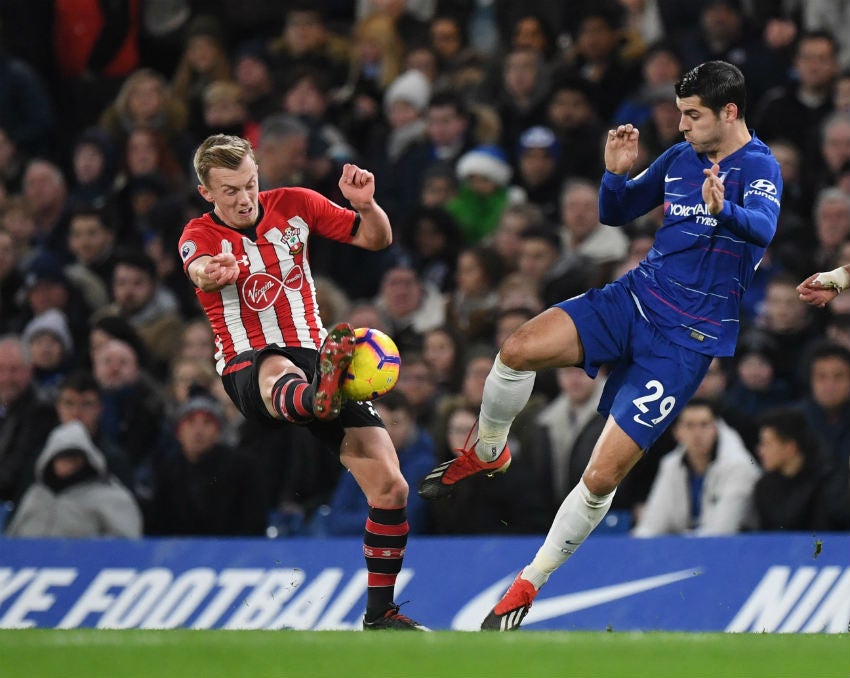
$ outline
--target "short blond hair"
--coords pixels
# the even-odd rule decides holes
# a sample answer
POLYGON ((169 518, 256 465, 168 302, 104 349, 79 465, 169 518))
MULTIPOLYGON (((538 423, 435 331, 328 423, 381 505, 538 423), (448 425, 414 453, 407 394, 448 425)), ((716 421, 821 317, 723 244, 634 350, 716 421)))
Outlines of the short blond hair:
POLYGON ((214 168, 222 168, 234 170, 238 168, 246 156, 254 157, 253 148, 248 140, 234 135, 216 134, 208 137, 196 150, 193 161, 195 171, 201 183, 208 187, 209 172, 214 168))

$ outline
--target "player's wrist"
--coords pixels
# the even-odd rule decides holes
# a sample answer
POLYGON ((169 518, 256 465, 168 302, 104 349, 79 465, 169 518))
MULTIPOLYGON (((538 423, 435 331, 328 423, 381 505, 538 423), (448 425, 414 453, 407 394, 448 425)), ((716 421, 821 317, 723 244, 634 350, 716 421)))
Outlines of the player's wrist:
POLYGON ((358 212, 363 213, 374 210, 376 205, 374 198, 368 201, 350 201, 351 206, 354 210, 358 212))
POLYGON ((822 287, 832 289, 840 293, 850 287, 850 272, 844 267, 838 267, 832 271, 819 273, 815 279, 815 282, 819 283, 822 287))

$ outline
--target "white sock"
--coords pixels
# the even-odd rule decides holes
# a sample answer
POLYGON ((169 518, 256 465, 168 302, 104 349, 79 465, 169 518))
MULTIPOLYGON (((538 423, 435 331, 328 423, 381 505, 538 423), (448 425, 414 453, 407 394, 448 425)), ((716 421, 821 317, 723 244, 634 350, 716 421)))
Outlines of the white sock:
POLYGON ((518 413, 524 408, 531 395, 536 374, 532 371, 518 371, 505 366, 498 353, 485 383, 479 421, 478 440, 475 447, 476 454, 483 461, 490 462, 497 458, 505 447, 510 427, 518 413))
POLYGON ((616 490, 607 495, 599 496, 591 493, 582 479, 565 498, 558 511, 545 540, 532 561, 522 572, 522 578, 527 579, 538 589, 548 580, 549 576, 573 554, 602 520, 609 509, 616 490))

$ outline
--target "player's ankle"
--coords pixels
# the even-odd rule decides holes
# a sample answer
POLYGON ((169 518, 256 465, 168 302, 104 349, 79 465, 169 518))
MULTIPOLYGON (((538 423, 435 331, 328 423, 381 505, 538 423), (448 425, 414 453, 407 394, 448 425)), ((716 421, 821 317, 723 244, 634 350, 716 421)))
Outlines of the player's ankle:
POLYGON ((534 563, 531 563, 524 568, 520 574, 520 578, 527 580, 534 586, 535 590, 539 590, 547 582, 551 572, 545 572, 535 567, 534 563))
POLYGON ((475 444, 474 448, 476 456, 483 462, 490 463, 499 457, 506 446, 506 442, 492 443, 485 442, 479 439, 475 444))

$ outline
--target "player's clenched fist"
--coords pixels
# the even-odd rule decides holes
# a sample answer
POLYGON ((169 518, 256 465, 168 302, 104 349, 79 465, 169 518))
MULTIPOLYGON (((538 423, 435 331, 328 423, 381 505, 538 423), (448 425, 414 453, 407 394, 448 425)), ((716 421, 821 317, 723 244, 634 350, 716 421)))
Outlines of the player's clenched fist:
POLYGON ((349 200, 355 209, 368 205, 372 200, 374 196, 375 184, 373 173, 362 169, 353 164, 348 163, 343 166, 342 173, 339 183, 340 189, 345 198, 349 200))

